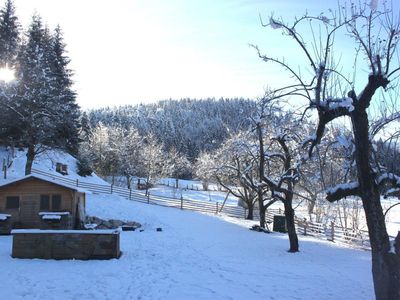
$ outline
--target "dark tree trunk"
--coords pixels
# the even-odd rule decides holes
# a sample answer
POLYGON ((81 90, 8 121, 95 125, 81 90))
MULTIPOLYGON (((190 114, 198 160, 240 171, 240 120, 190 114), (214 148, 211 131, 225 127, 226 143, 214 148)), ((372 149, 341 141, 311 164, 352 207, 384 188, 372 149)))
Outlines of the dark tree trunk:
POLYGON ((246 219, 249 220, 253 220, 254 218, 254 206, 251 202, 251 204, 247 203, 248 209, 248 211, 246 219))
POLYGON ((298 252, 299 250, 299 246, 298 239, 295 226, 294 217, 294 210, 292 206, 292 197, 294 196, 290 196, 284 202, 285 214, 286 224, 287 228, 290 245, 290 250, 289 248, 288 252, 298 252))
POLYGON ((379 190, 375 180, 375 175, 370 164, 370 149, 368 116, 364 108, 356 109, 352 114, 352 121, 355 143, 355 157, 357 168, 357 174, 359 185, 359 189, 365 213, 367 223, 372 254, 372 270, 376 299, 380 300, 395 299, 400 299, 400 251, 398 246, 396 255, 391 249, 389 237, 387 233, 383 211, 381 206, 379 190))
POLYGON ((27 159, 25 169, 25 175, 27 175, 31 174, 33 162, 35 157, 35 147, 33 145, 29 145, 28 147, 27 154, 26 153, 27 159))
POLYGON ((265 217, 266 209, 264 205, 263 193, 260 189, 257 194, 258 194, 259 213, 260 225, 261 228, 265 228, 265 217))

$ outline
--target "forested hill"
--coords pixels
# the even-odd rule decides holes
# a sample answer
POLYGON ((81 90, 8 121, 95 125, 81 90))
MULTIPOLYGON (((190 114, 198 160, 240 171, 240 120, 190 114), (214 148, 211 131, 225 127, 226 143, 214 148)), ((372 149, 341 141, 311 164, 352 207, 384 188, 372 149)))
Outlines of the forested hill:
POLYGON ((185 155, 188 159, 193 161, 201 151, 210 151, 218 148, 223 141, 228 137, 230 133, 234 133, 242 129, 248 129, 250 122, 249 118, 254 112, 256 108, 255 101, 247 99, 204 99, 200 100, 196 99, 183 99, 181 100, 166 100, 150 104, 143 104, 122 106, 113 108, 102 108, 88 111, 87 113, 90 125, 93 129, 100 123, 108 127, 113 127, 136 128, 141 136, 147 136, 152 133, 163 145, 166 151, 174 148, 180 153, 185 155))

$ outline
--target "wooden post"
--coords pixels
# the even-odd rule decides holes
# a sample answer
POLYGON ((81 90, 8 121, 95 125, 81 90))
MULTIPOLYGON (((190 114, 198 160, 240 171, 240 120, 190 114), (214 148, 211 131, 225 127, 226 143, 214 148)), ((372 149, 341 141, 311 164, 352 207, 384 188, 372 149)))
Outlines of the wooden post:
POLYGON ((129 200, 131 200, 131 193, 132 191, 130 187, 129 192, 129 200))
POLYGON ((223 202, 222 206, 220 210, 222 211, 223 208, 227 200, 230 193, 231 192, 228 192, 223 202))
POLYGON ((183 196, 181 195, 180 201, 181 199, 180 208, 183 209, 183 196))
POLYGON ((7 177, 7 167, 6 162, 4 157, 3 161, 3 165, 4 179, 8 178, 7 177))
POLYGON ((304 235, 307 235, 307 231, 308 223, 306 218, 304 218, 304 235))
POLYGON ((331 241, 334 242, 334 238, 335 230, 334 222, 332 220, 331 225, 331 241))
POLYGON ((114 193, 113 192, 113 184, 111 184, 110 189, 110 194, 114 193))
POLYGON ((247 215, 247 210, 248 209, 244 208, 244 219, 246 219, 247 215))
POLYGON ((147 204, 151 203, 150 202, 150 192, 147 192, 147 204))
POLYGON ((76 179, 76 186, 79 187, 79 179, 76 179))
POLYGON ((279 208, 279 216, 281 213, 281 208, 279 208))
POLYGON ((218 202, 216 202, 216 214, 218 214, 218 202))

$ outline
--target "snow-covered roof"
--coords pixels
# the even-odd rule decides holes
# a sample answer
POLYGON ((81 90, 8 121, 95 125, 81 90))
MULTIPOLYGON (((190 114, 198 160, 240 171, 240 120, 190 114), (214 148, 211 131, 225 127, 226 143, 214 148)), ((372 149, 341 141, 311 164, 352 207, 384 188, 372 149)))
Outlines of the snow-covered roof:
POLYGON ((111 229, 91 230, 51 230, 31 229, 13 229, 10 234, 47 234, 51 233, 60 234, 118 234, 121 232, 117 229, 111 229))
POLYGON ((6 219, 12 216, 8 214, 6 214, 0 213, 0 220, 3 221, 8 220, 6 219))
POLYGON ((23 181, 29 179, 34 178, 48 182, 64 187, 70 189, 83 193, 90 194, 91 192, 85 189, 68 184, 54 178, 45 177, 38 174, 30 174, 25 176, 7 181, 0 184, 0 189, 6 186, 8 186, 17 182, 23 181))

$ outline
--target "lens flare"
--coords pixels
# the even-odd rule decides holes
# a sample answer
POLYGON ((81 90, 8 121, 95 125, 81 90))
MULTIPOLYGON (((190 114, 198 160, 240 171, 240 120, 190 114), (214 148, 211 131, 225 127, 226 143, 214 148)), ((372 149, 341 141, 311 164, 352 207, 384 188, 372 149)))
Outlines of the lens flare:
POLYGON ((7 83, 15 79, 15 77, 14 70, 11 69, 6 66, 7 67, 0 68, 0 81, 6 82, 7 83))

